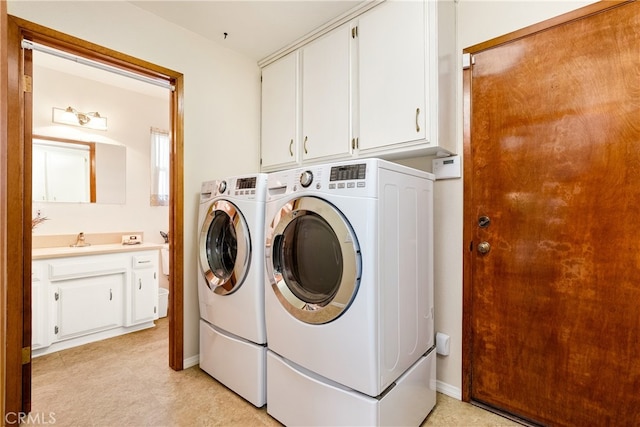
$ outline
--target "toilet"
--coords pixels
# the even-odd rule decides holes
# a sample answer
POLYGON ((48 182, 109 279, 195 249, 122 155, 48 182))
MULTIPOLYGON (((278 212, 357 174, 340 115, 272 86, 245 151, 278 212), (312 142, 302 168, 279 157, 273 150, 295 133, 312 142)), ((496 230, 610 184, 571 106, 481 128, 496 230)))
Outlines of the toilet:
MULTIPOLYGON (((158 312, 159 318, 166 317, 168 312, 168 304, 169 290, 165 288, 160 287, 158 291, 158 312)), ((160 251, 161 253, 161 266, 163 275, 168 279, 169 275, 169 244, 164 244, 160 251)))

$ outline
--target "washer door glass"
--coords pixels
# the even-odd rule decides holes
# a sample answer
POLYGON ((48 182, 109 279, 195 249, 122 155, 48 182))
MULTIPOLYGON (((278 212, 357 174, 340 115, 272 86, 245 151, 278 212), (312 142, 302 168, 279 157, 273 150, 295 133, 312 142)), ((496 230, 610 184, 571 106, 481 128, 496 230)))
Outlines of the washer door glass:
POLYGON ((271 261, 267 263, 273 289, 283 306, 295 317, 308 323, 321 324, 334 320, 346 310, 355 296, 358 288, 360 276, 360 251, 354 234, 347 221, 334 206, 324 200, 313 197, 304 197, 287 203, 279 212, 270 229, 274 231, 267 237, 267 254, 271 254, 271 261))
POLYGON ((202 227, 199 238, 199 250, 200 266, 209 287, 217 294, 225 295, 234 292, 241 286, 248 271, 250 255, 250 240, 249 231, 242 215, 232 203, 224 200, 220 200, 212 203, 202 227))

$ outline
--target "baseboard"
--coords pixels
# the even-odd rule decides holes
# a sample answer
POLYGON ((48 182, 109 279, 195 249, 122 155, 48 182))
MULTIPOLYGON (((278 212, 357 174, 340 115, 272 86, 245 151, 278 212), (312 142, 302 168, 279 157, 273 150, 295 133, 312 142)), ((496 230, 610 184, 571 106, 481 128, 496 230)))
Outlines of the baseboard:
POLYGON ((436 391, 458 400, 462 399, 461 389, 453 386, 447 383, 437 380, 436 383, 436 391))
POLYGON ((199 355, 196 355, 189 358, 183 360, 183 368, 186 369, 199 364, 199 355))

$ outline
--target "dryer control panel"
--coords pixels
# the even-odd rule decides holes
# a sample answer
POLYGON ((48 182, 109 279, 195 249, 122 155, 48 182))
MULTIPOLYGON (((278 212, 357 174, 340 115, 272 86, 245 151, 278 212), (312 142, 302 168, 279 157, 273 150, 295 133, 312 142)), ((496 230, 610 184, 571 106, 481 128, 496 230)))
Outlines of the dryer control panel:
POLYGON ((331 167, 330 176, 330 181, 362 180, 366 178, 366 164, 353 164, 349 165, 335 166, 331 167))

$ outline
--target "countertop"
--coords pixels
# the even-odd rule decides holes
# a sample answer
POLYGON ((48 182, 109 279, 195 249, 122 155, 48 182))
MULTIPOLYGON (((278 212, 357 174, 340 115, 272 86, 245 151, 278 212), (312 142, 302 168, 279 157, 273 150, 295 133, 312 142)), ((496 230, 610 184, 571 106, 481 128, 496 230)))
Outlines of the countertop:
POLYGON ((80 247, 72 247, 68 246, 64 247, 38 248, 32 250, 32 258, 33 260, 65 257, 114 253, 129 252, 149 250, 157 250, 165 246, 164 244, 154 243, 142 243, 134 245, 112 244, 102 244, 80 247))

